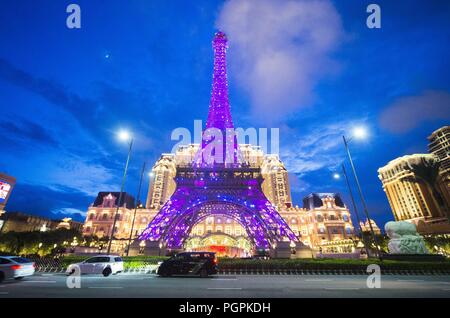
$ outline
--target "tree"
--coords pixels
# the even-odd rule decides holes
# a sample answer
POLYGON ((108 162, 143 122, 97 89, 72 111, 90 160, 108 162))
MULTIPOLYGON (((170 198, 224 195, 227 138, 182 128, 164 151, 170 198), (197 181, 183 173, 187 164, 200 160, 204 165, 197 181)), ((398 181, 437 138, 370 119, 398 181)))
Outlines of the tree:
POLYGON ((439 178, 440 164, 438 160, 432 157, 428 158, 420 158, 420 160, 410 165, 412 170, 419 180, 420 180, 426 185, 429 190, 439 209, 443 210, 444 214, 449 218, 449 209, 448 205, 444 199, 441 190, 438 186, 439 178))

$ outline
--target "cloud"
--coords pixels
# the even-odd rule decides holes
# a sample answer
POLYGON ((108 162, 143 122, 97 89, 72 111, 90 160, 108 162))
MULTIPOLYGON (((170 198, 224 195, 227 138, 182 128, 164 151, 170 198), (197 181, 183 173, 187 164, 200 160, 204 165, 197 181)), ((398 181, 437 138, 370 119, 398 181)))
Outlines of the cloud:
POLYGON ((350 127, 355 127, 364 123, 360 120, 356 122, 347 119, 346 123, 342 123, 338 118, 335 123, 328 124, 324 123, 320 126, 308 130, 302 131, 302 137, 296 137, 292 131, 290 138, 284 140, 294 140, 296 141, 282 146, 280 150, 281 157, 286 167, 290 173, 301 175, 326 168, 333 172, 339 164, 344 160, 345 156, 343 149, 343 145, 342 136, 348 132, 350 127))
POLYGON ((232 74, 236 76, 238 84, 248 92, 251 100, 253 113, 260 118, 275 120, 295 111, 300 108, 311 105, 314 100, 314 90, 319 81, 338 64, 329 56, 337 47, 344 34, 340 17, 331 2, 326 0, 308 1, 304 0, 294 1, 250 0, 229 0, 223 7, 216 22, 217 27, 228 35, 230 48, 229 58, 232 74))
POLYGON ((2 78, 10 83, 34 93, 40 96, 52 104, 63 107, 82 123, 88 130, 91 125, 88 115, 98 108, 96 101, 83 98, 75 94, 70 92, 63 86, 59 83, 55 81, 34 77, 33 75, 17 68, 7 60, 0 58, 0 78, 2 78))
POLYGON ((56 190, 46 186, 36 185, 20 182, 17 183, 12 192, 10 199, 6 208, 7 211, 19 211, 32 214, 44 216, 51 218, 61 218, 67 216, 72 217, 74 220, 83 221, 83 215, 82 211, 86 211, 88 207, 95 199, 89 196, 84 193, 71 189, 56 190), (81 211, 79 216, 76 211, 81 211))
MULTIPOLYGON (((60 107, 68 113, 89 135, 87 137, 96 144, 98 151, 105 152, 102 145, 110 136, 105 136, 105 131, 111 130, 111 125, 123 122, 133 124, 136 131, 140 131, 143 126, 136 122, 132 114, 137 112, 145 114, 149 118, 157 116, 152 107, 144 107, 142 105, 155 104, 148 91, 137 88, 131 91, 116 87, 104 82, 93 82, 98 96, 91 98, 80 96, 56 81, 37 77, 30 73, 20 69, 5 59, 0 58, 0 78, 10 83, 37 95, 54 105, 60 107)), ((50 135, 43 136, 46 131, 28 121, 24 121, 24 125, 9 124, 10 128, 17 133, 34 135, 28 131, 35 129, 34 133, 40 133, 35 137, 47 137, 47 141, 50 141, 50 135), (29 122, 31 126, 25 129, 29 122)), ((140 139, 135 148, 141 150, 149 150, 153 146, 152 139, 143 132, 139 135, 140 139)), ((157 120, 153 125, 158 127, 165 123, 157 120)))
POLYGON ((450 94, 444 91, 428 90, 419 95, 413 96, 407 96, 399 98, 386 108, 381 114, 379 120, 381 126, 390 132, 395 133, 404 133, 410 131, 424 122, 432 120, 446 120, 450 119, 450 94))
POLYGON ((64 160, 56 161, 53 162, 54 166, 47 171, 47 177, 45 180, 45 184, 49 185, 50 183, 52 189, 59 190, 63 187, 77 190, 90 196, 96 196, 99 191, 114 189, 119 189, 118 179, 120 178, 120 174, 115 175, 117 171, 109 169, 100 164, 93 163, 89 162, 82 158, 72 155, 67 155, 64 160))
POLYGON ((17 141, 31 141, 35 144, 44 144, 53 146, 57 146, 58 142, 54 138, 45 128, 38 124, 28 120, 23 119, 20 123, 16 123, 8 121, 0 121, 0 131, 2 135, 6 135, 13 138, 17 141))
POLYGON ((53 210, 51 212, 58 217, 62 218, 65 217, 71 217, 75 219, 75 220, 79 220, 81 218, 86 217, 88 207, 87 206, 85 210, 81 210, 74 208, 61 208, 53 210))
POLYGON ((299 175, 292 173, 289 172, 288 175, 291 191, 294 193, 301 193, 306 191, 311 188, 311 185, 304 180, 299 178, 299 175))

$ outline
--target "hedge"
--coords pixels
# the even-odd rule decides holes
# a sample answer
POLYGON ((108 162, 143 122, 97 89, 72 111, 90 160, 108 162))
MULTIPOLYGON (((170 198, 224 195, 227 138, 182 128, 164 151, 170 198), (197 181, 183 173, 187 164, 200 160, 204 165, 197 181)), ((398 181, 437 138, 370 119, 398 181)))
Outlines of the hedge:
POLYGON ((224 258, 219 260, 219 266, 221 270, 309 270, 350 270, 365 271, 368 265, 373 264, 379 264, 382 270, 441 270, 450 271, 450 261, 438 262, 412 262, 385 260, 381 262, 377 259, 362 260, 350 259, 271 259, 267 260, 257 259, 230 259, 224 258))
MULTIPOLYGON (((356 271, 360 272, 365 271, 368 265, 373 264, 379 264, 382 270, 401 271, 407 270, 422 271, 443 271, 450 272, 450 259, 443 262, 413 262, 386 260, 381 262, 377 259, 362 260, 352 259, 270 259, 266 260, 262 259, 244 259, 220 258, 218 265, 220 271, 306 271, 318 271, 322 270, 331 271, 339 270, 348 271, 356 271)), ((140 268, 147 265, 155 265, 169 257, 163 256, 132 256, 128 257, 123 257, 125 269, 140 268)), ((91 256, 79 256, 71 255, 54 260, 58 267, 66 268, 69 264, 81 262, 91 256)), ((49 258, 36 259, 36 262, 48 260, 49 258)))

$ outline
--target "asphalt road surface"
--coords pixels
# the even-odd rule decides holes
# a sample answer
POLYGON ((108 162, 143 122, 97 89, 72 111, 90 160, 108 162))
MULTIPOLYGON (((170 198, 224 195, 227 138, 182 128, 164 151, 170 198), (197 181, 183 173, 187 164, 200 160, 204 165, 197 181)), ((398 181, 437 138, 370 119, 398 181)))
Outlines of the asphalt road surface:
POLYGON ((163 278, 150 274, 133 275, 129 274, 121 274, 108 277, 87 275, 81 275, 80 288, 67 288, 67 277, 63 274, 50 274, 36 273, 36 275, 25 278, 21 281, 6 281, 0 285, 0 298, 13 298, 46 297, 58 298, 85 297, 89 298, 102 297, 148 297, 152 298, 171 297, 194 297, 207 298, 222 297, 226 298, 255 297, 261 298, 316 297, 439 297, 450 298, 450 276, 397 276, 391 275, 381 276, 381 289, 369 289, 366 284, 367 276, 361 275, 233 275, 220 275, 208 278, 180 277, 163 278))

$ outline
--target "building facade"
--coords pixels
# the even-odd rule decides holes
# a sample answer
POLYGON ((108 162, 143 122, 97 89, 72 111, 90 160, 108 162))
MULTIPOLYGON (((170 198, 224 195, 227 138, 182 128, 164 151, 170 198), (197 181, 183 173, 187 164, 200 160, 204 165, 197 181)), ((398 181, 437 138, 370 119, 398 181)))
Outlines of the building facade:
POLYGON ((447 216, 450 217, 448 214, 450 213, 449 209, 450 205, 450 126, 445 126, 433 132, 428 138, 429 143, 428 146, 429 153, 433 154, 439 161, 439 178, 437 184, 441 193, 446 204, 447 216))
POLYGON ((83 223, 74 221, 69 218, 61 220, 55 220, 41 216, 33 215, 28 214, 20 212, 8 212, 0 215, 0 232, 4 233, 9 232, 23 232, 42 231, 42 232, 55 230, 60 228, 73 229, 81 231, 83 227, 83 223))
POLYGON ((401 157, 391 161, 385 166, 377 171, 392 210, 395 220, 400 221, 404 220, 414 222, 417 226, 419 232, 423 234, 447 232, 450 228, 446 214, 435 194, 433 188, 421 174, 421 166, 426 165, 433 166, 438 159, 432 154, 415 154, 401 157))
MULTIPOLYGON (((302 207, 293 206, 287 170, 277 155, 264 155, 259 147, 247 145, 239 145, 247 161, 251 159, 252 165, 260 167, 264 180, 262 187, 264 193, 301 242, 317 251, 321 249, 323 253, 349 253, 353 251, 355 235, 350 213, 339 195, 334 193, 313 193, 304 198, 302 207)), ((194 157, 199 145, 193 145, 180 146, 174 154, 162 154, 151 170, 147 202, 147 206, 138 206, 135 211, 134 200, 127 194, 128 199, 122 202, 116 224, 115 241, 112 250, 119 253, 124 250, 131 231, 133 217, 136 210, 135 222, 133 228, 132 239, 137 238, 159 211, 175 190, 174 178, 177 167, 187 165, 194 157)), ((189 250, 209 248, 220 255, 239 256, 245 256, 250 255, 251 249, 246 230, 240 223, 225 215, 215 215, 206 218, 193 226, 185 248, 189 250)), ((95 201, 88 209, 83 234, 101 237, 109 237, 111 232, 117 205, 118 192, 100 192, 95 201)))
POLYGON ((381 234, 381 230, 373 219, 366 219, 365 223, 361 221, 360 223, 361 231, 364 233, 370 233, 371 231, 371 226, 373 230, 375 235, 379 235, 381 234))

